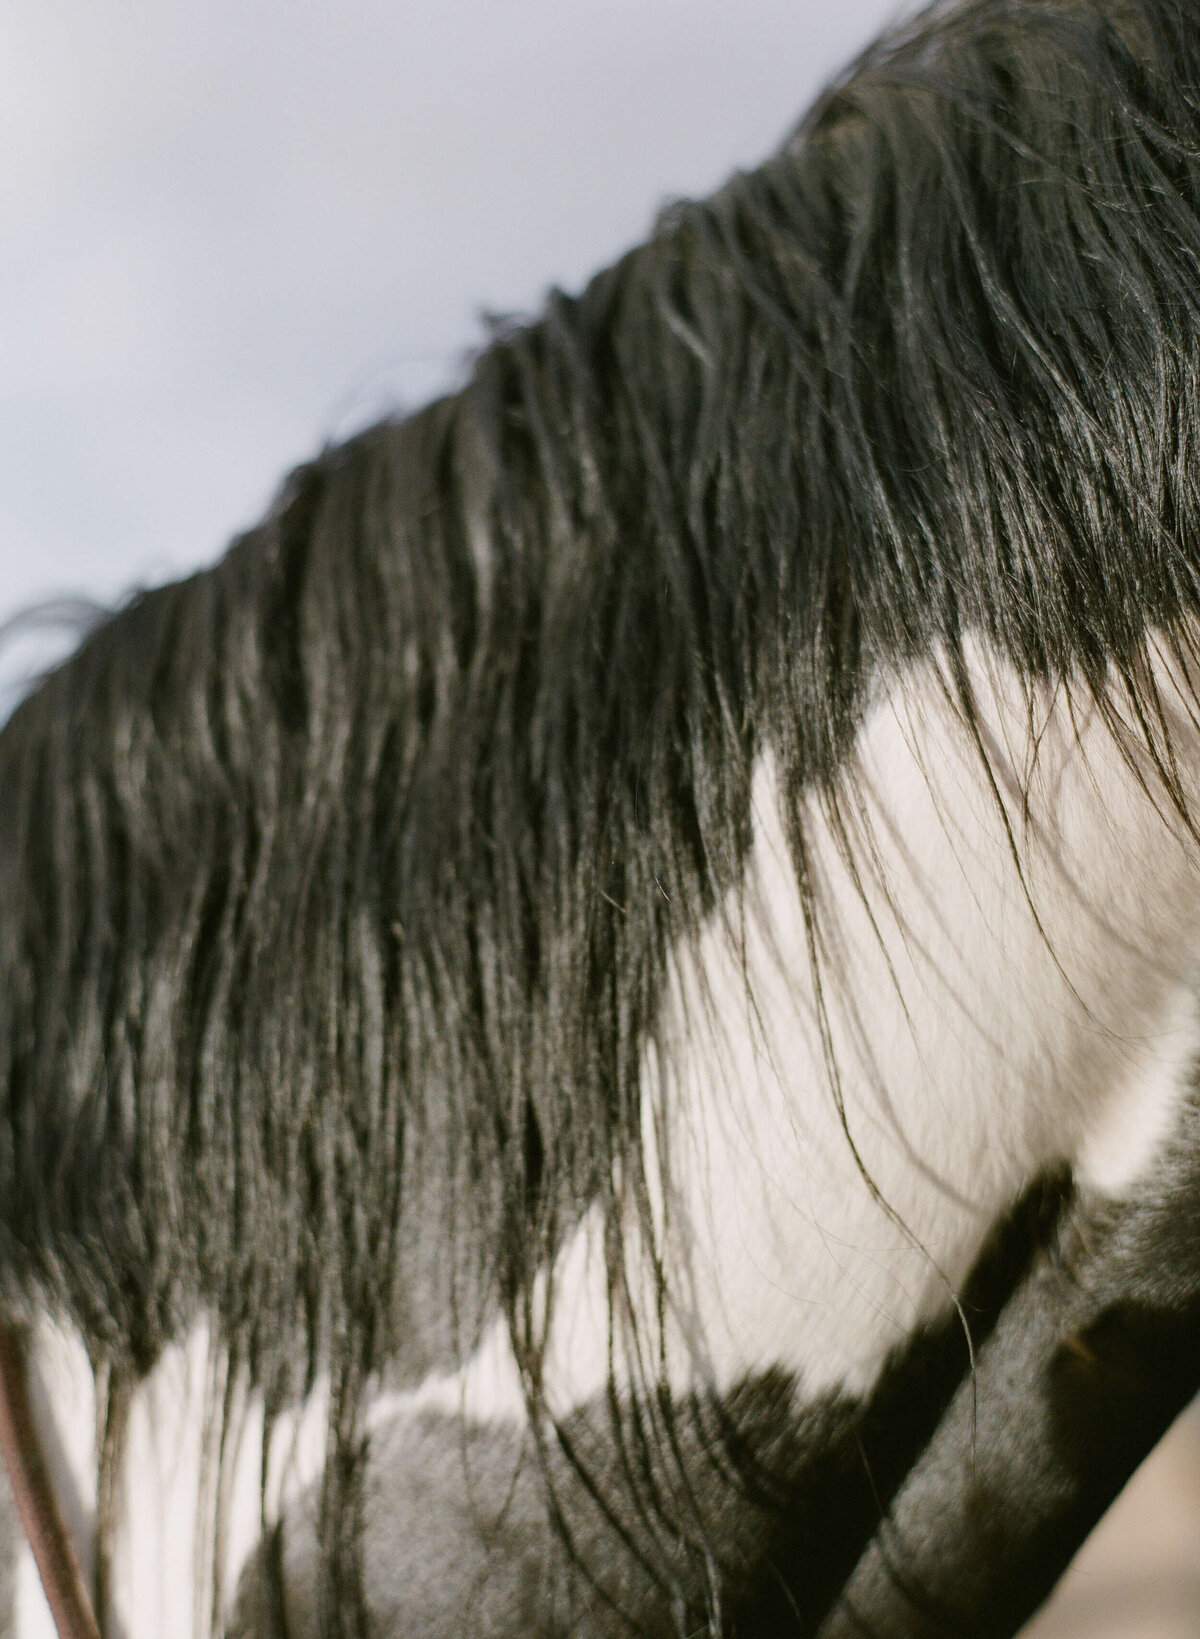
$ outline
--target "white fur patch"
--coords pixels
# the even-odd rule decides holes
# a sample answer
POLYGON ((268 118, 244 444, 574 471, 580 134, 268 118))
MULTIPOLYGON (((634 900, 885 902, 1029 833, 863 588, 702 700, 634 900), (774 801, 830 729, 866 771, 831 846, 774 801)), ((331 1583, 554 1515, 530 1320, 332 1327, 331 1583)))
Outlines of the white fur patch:
POLYGON ((1063 703, 1041 721, 1032 770, 1026 702, 1012 677, 976 656, 972 677, 991 774, 931 667, 875 709, 863 730, 842 813, 846 839, 816 799, 803 816, 817 904, 815 935, 803 921, 773 767, 764 761, 755 780, 755 847, 743 920, 737 910, 678 965, 667 1110, 677 1256, 691 1259, 693 1311, 678 1318, 692 1351, 681 1376, 705 1367, 720 1385, 772 1363, 797 1369, 806 1390, 869 1387, 889 1350, 947 1304, 990 1228, 1038 1171, 1066 1160, 1094 1187, 1120 1194, 1152 1162, 1200 1042, 1192 981, 1200 945, 1200 899, 1195 842, 1148 797, 1097 715, 1074 721, 1063 703))
MULTIPOLYGON (((675 962, 659 1046, 647 1055, 645 1135, 666 1176, 653 1179, 651 1221, 629 1236, 631 1326, 618 1315, 613 1336, 599 1222, 589 1217, 559 1260, 549 1362, 550 1400, 560 1410, 602 1387, 614 1345, 618 1370, 723 1386, 759 1367, 794 1369, 805 1391, 868 1389, 890 1349, 950 1302, 991 1225, 1039 1170, 1066 1160, 1089 1188, 1115 1195, 1135 1188, 1162 1141, 1200 1042, 1193 979, 1200 953, 1200 877, 1194 840, 1138 780, 1139 752, 1120 748, 1097 714, 1056 695, 1033 710, 1012 674, 978 651, 968 656, 980 738, 965 727, 935 664, 914 670, 870 711, 840 790, 839 825, 818 799, 806 798, 802 815, 818 921, 806 927, 775 768, 765 757, 754 778, 754 847, 745 890, 675 962), (664 1356, 658 1358, 653 1283, 637 1253, 650 1241, 670 1274, 664 1356)), ((118 1566, 127 1639, 189 1632, 203 1393, 177 1394, 171 1372, 205 1356, 196 1344, 149 1389, 129 1454, 132 1542, 118 1566)), ((378 1403, 374 1423, 420 1403, 481 1417, 522 1415, 519 1384, 499 1330, 464 1372, 378 1403)), ((1165 659, 1157 669, 1181 764, 1200 770, 1196 728, 1165 659)), ((87 1447, 92 1422, 73 1413, 91 1393, 86 1366, 50 1387, 64 1435, 87 1447)), ((240 1464, 230 1547, 231 1564, 251 1546, 258 1518, 254 1461, 240 1464)), ((321 1457, 319 1414, 313 1414, 291 1472, 293 1486, 316 1473, 321 1457)), ((20 1637, 52 1632, 36 1621, 28 1568, 22 1569, 20 1637)), ((86 1496, 91 1452, 76 1449, 72 1458, 86 1496)))
MULTIPOLYGON (((207 1633, 213 1557, 220 1553, 226 1594, 233 1594, 237 1576, 260 1532, 261 1406, 252 1401, 235 1411, 224 1546, 212 1543, 210 1532, 216 1474, 212 1463, 214 1430, 210 1424, 213 1359, 207 1328, 199 1328, 185 1346, 169 1350, 135 1397, 127 1430, 122 1525, 112 1546, 113 1586, 122 1639, 149 1639, 207 1633)), ((35 1338, 30 1389, 34 1412, 43 1432, 52 1478, 87 1586, 93 1576, 96 1481, 97 1397, 87 1356, 79 1340, 45 1324, 35 1338)), ((325 1451, 325 1401, 318 1391, 298 1416, 283 1419, 272 1448, 273 1461, 268 1483, 269 1513, 273 1518, 319 1474, 325 1451)), ((16 1639, 58 1639, 32 1555, 22 1539, 16 1573, 16 1639)))
MULTIPOLYGON (((774 765, 764 758, 754 781, 754 846, 745 890, 676 963, 660 1045, 647 1064, 645 1129, 652 1152, 662 1136, 668 1177, 652 1231, 671 1278, 665 1359, 658 1359, 652 1285, 630 1253, 630 1289, 643 1295, 636 1333, 615 1321, 615 1362, 643 1376, 726 1386, 753 1370, 780 1364, 799 1373, 803 1391, 867 1391, 891 1349, 950 1304, 990 1228, 1040 1170, 1070 1162, 1084 1187, 1115 1196, 1135 1187, 1166 1135, 1200 1043, 1194 976, 1200 951, 1200 885, 1195 842, 1159 797, 1146 754, 1120 745, 1096 712, 1059 696, 1030 708, 1016 677, 976 651, 970 669, 986 763, 935 665, 914 672, 870 713, 842 787, 843 838, 821 802, 810 798, 802 815, 818 909, 815 936, 805 927, 774 765)), ((608 1372, 610 1319, 601 1225, 593 1214, 563 1256, 547 1382, 555 1410, 600 1391, 608 1372)), ((463 1374, 431 1384, 418 1400, 478 1416, 522 1413, 515 1375, 499 1332, 463 1374)), ((1196 729, 1165 658, 1157 672, 1180 761, 1200 771, 1196 729)))

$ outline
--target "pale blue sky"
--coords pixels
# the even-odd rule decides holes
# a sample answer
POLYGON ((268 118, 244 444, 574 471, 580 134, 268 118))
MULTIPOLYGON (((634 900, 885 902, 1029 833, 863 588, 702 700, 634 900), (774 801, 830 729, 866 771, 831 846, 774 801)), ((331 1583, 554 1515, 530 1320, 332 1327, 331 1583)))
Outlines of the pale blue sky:
POLYGON ((478 311, 535 311, 549 282, 572 287, 643 235, 664 198, 704 191, 767 154, 819 88, 896 9, 895 0, 428 0, 105 0, 6 0, 0 20, 0 617, 33 597, 81 590, 103 599, 205 562, 260 514, 286 469, 321 445, 397 404, 415 404, 454 378, 456 363, 478 337, 478 311))

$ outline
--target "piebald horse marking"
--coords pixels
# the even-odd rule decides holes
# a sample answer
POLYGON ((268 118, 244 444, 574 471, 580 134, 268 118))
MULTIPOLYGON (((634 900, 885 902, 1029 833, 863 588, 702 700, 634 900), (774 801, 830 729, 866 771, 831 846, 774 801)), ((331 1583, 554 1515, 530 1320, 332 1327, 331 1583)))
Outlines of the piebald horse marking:
MULTIPOLYGON (((652 240, 532 325, 497 334, 461 393, 329 451, 291 476, 271 514, 211 571, 140 597, 97 629, 18 709, 0 737, 0 1299, 21 1339, 63 1509, 107 1632, 467 1639, 546 1635, 1012 1634, 1200 1376, 1200 556, 1200 111, 1200 22, 1176 0, 975 0, 932 8, 865 55, 764 168, 665 216, 652 240)), ((12 1620, 18 1639, 52 1632, 30 1560, 20 1560, 12 1620)))

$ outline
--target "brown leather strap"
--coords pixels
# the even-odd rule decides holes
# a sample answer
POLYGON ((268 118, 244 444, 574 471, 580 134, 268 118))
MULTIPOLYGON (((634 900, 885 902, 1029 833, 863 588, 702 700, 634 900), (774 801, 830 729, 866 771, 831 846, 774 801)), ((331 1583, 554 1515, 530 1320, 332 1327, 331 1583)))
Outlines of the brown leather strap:
POLYGON ((99 1630, 46 1467, 29 1401, 23 1350, 14 1332, 0 1319, 0 1443, 15 1502, 36 1563, 59 1639, 100 1639, 99 1630))

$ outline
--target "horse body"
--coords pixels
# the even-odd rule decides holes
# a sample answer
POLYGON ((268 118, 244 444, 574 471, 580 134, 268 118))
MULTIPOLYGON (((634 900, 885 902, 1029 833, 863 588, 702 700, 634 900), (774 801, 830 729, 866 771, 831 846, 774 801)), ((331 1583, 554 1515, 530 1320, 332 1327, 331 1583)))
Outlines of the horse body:
MULTIPOLYGON (((532 326, 498 334, 462 393, 326 453, 291 478, 271 516, 210 572, 136 599, 18 709, 0 741, 0 1040, 7 1101, 0 1139, 0 1298, 36 1340, 83 1541, 92 1511, 99 1590, 128 1639, 229 1618, 231 1634, 375 1633, 429 1639, 707 1630, 767 1639, 869 1616, 879 1632, 923 1632, 925 1586, 971 1631, 1009 1632, 1187 1385, 1200 1265, 1192 1240, 1200 909, 1197 512, 1192 481, 1200 214, 1187 64, 1200 65, 1196 23, 1180 6, 976 0, 935 11, 868 57, 764 170, 666 218, 655 239, 532 326), (1139 1370, 1088 1376, 1089 1405, 1130 1414, 1109 1466, 1094 1461, 1095 1430, 1062 1419, 1062 1348, 1101 1362, 1114 1324, 1139 1370), (1175 1365, 1162 1384, 1131 1312, 1175 1365), (991 1443, 973 1440, 976 1382, 991 1443)), ((17 1633, 47 1632, 23 1562, 17 1633)))
MULTIPOLYGON (((757 767, 746 883, 708 921, 696 946, 676 954, 658 1047, 643 1067, 646 1151, 670 1154, 649 1223, 630 1222, 623 1249, 627 1303, 642 1306, 627 1330, 612 1309, 601 1216, 590 1210, 563 1249, 551 1279, 556 1295, 546 1362, 547 1401, 560 1417, 605 1392, 613 1360, 622 1376, 645 1338, 657 1353, 639 1366, 681 1395, 702 1387, 730 1397, 746 1381, 775 1370, 788 1380, 795 1417, 823 1394, 868 1399, 889 1357, 952 1306, 987 1236, 1031 1177, 1069 1165, 1085 1195, 1120 1199, 1151 1174, 1176 1118, 1200 1044, 1193 976, 1200 948, 1196 845, 1177 817, 1165 813, 1113 728, 1062 695, 1037 701, 995 658, 978 652, 971 677, 988 763, 934 663, 913 670, 870 710, 847 768, 846 793, 856 798, 852 834, 838 834, 818 809, 805 822, 823 915, 838 937, 818 980, 788 844, 788 815, 770 762, 757 767), (669 1309, 663 1331, 654 1328, 655 1266, 662 1271, 669 1309), (822 1005, 833 1051, 821 1043, 822 1005)), ((128 1639, 187 1630, 196 1616, 198 1498, 204 1495, 209 1340, 203 1332, 164 1359, 140 1394, 128 1442, 128 1489, 116 1561, 117 1604, 128 1639)), ((501 1433, 503 1455, 438 1450, 450 1486, 478 1499, 511 1491, 520 1477, 528 1409, 505 1326, 494 1322, 472 1362, 372 1397, 366 1426, 384 1447, 431 1412, 501 1433)), ((72 1429, 68 1484, 77 1498, 96 1494, 92 1371, 59 1335, 46 1342, 42 1370, 59 1430, 72 1429)), ((232 1585, 259 1537, 261 1411, 251 1407, 229 1491, 225 1584, 232 1585)), ((318 1392, 286 1438, 271 1513, 293 1507, 322 1470, 324 1397, 318 1392)), ((395 1563, 368 1537, 381 1603, 402 1612, 417 1559, 439 1561, 442 1518, 413 1512, 395 1563)), ((21 1560, 17 1634, 53 1637, 28 1549, 21 1560)), ((1163 661, 1164 691, 1181 715, 1177 752, 1191 732, 1186 683, 1163 661)), ((470 1609, 471 1586, 440 1588, 445 1613, 470 1609)))

